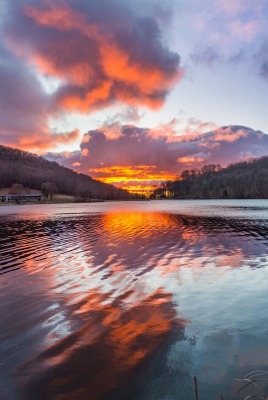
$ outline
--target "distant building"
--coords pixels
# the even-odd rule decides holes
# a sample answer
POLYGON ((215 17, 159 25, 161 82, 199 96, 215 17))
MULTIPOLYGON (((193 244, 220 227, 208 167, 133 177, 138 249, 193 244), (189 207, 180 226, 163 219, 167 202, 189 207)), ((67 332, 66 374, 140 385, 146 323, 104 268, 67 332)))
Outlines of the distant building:
POLYGON ((36 202, 41 201, 41 194, 0 194, 0 202, 15 203, 21 203, 36 202))

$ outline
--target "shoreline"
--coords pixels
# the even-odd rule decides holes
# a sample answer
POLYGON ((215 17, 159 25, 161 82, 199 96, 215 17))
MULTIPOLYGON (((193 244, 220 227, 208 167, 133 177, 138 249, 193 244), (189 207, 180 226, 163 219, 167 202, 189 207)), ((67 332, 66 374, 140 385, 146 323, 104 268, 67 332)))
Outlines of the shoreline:
POLYGON ((115 202, 130 202, 145 201, 149 201, 152 199, 115 199, 111 200, 99 200, 79 201, 69 201, 59 200, 50 202, 50 201, 30 202, 17 203, 11 202, 10 203, 6 202, 0 202, 0 207, 3 206, 19 206, 30 205, 34 206, 39 205, 46 205, 67 204, 90 204, 94 203, 115 202))

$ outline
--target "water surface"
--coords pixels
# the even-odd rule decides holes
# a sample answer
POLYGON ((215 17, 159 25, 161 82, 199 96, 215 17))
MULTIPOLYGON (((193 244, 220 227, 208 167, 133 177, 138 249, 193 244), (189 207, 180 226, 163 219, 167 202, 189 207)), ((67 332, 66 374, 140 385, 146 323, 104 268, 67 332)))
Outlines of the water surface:
POLYGON ((255 369, 268 370, 268 298, 267 293, 268 271, 268 200, 234 201, 166 201, 20 206, 0 206, 0 398, 4 400, 54 399, 59 400, 88 399, 189 400, 194 398, 193 375, 198 376, 200 399, 219 399, 222 392, 225 399, 234 399, 238 386, 234 380, 255 369))

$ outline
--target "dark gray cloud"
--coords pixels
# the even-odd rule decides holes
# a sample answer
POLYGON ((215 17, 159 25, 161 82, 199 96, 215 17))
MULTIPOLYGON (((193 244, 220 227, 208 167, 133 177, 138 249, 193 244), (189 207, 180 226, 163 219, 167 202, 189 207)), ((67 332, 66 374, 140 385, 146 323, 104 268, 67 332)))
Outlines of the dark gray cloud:
POLYGON ((256 53, 256 47, 250 48, 251 47, 242 48, 234 53, 226 55, 221 52, 214 46, 205 46, 201 45, 196 47, 191 53, 189 57, 191 62, 196 65, 203 65, 210 68, 214 67, 219 64, 225 63, 240 64, 244 63, 247 68, 258 75, 264 80, 268 80, 268 42, 264 42, 256 53))
POLYGON ((198 46, 191 52, 190 57, 191 62, 197 65, 203 65, 210 68, 215 66, 220 63, 228 63, 239 64, 246 61, 249 62, 249 53, 245 49, 241 49, 228 55, 228 56, 224 54, 218 49, 214 46, 203 46, 198 46))
POLYGON ((0 113, 1 125, 5 127, 7 135, 13 132, 21 132, 21 134, 39 129, 45 124, 48 105, 48 97, 45 93, 40 83, 32 71, 16 58, 13 54, 3 47, 0 47, 0 55, 1 59, 0 64, 0 113))
POLYGON ((45 150, 57 144, 62 142, 66 143, 77 139, 79 132, 76 130, 69 132, 54 134, 50 131, 48 124, 50 113, 50 100, 49 96, 44 90, 40 82, 31 68, 26 65, 5 47, 0 44, 0 131, 1 143, 26 149, 45 150))
POLYGON ((263 43, 263 44, 259 50, 254 56, 253 58, 255 63, 257 64, 257 72, 264 80, 268 81, 268 39, 267 42, 263 43))
POLYGON ((136 123, 140 121, 141 119, 145 114, 144 112, 140 111, 138 107, 122 107, 120 111, 117 112, 112 115, 109 115, 105 122, 104 121, 104 125, 111 125, 121 123, 121 124, 128 123, 136 123))
POLYGON ((221 62, 223 59, 222 55, 221 55, 215 47, 210 46, 208 47, 199 46, 195 48, 195 50, 190 54, 190 58, 193 63, 198 64, 204 65, 208 67, 212 67, 213 66, 217 63, 221 62))

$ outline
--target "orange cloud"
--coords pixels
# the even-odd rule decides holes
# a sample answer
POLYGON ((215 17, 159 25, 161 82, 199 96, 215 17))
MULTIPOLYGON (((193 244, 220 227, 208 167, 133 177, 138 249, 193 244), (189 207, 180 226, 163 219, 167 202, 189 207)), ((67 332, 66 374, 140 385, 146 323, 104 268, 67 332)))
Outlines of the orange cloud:
POLYGON ((101 181, 106 183, 115 185, 123 189, 126 189, 134 193, 148 193, 154 189, 158 185, 163 181, 175 179, 175 175, 170 174, 166 173, 159 173, 156 166, 141 166, 143 165, 136 166, 119 166, 105 167, 95 168, 88 170, 88 173, 101 181))
POLYGON ((111 1, 108 7, 110 11, 109 18, 103 11, 101 4, 95 0, 88 2, 75 3, 61 2, 56 3, 50 0, 44 2, 40 0, 35 6, 23 5, 17 14, 17 20, 7 26, 6 33, 9 45, 19 58, 25 58, 37 67, 40 73, 60 78, 61 83, 53 98, 55 110, 68 111, 78 111, 82 113, 87 113, 97 108, 105 107, 111 103, 118 100, 124 103, 132 105, 144 105, 153 109, 158 108, 162 105, 167 94, 182 76, 183 72, 179 65, 180 61, 179 56, 171 51, 162 43, 160 30, 156 20, 149 16, 143 17, 135 13, 131 7, 111 1), (23 29, 23 35, 20 35, 20 29, 23 29))
POLYGON ((199 163, 204 161, 204 159, 199 157, 180 157, 179 159, 178 157, 178 162, 183 163, 191 164, 195 163, 199 163))
POLYGON ((89 154, 89 150, 85 148, 86 149, 82 149, 81 153, 83 156, 87 156, 89 154))
MULTIPOLYGON (((47 127, 43 127, 45 128, 37 133, 33 133, 29 136, 25 136, 23 135, 17 138, 18 143, 17 146, 21 149, 28 151, 31 151, 37 154, 42 154, 47 151, 50 151, 54 149, 59 145, 65 144, 64 145, 73 143, 78 140, 80 135, 80 131, 76 129, 70 132, 67 132, 55 134, 51 134, 47 127)), ((10 143, 7 139, 6 145, 12 147, 14 146, 14 141, 10 139, 10 143)))
POLYGON ((217 130, 215 137, 215 140, 218 141, 233 142, 239 139, 240 138, 249 136, 248 135, 248 131, 241 129, 238 130, 234 132, 235 131, 232 131, 231 127, 224 127, 226 128, 221 128, 217 130))

